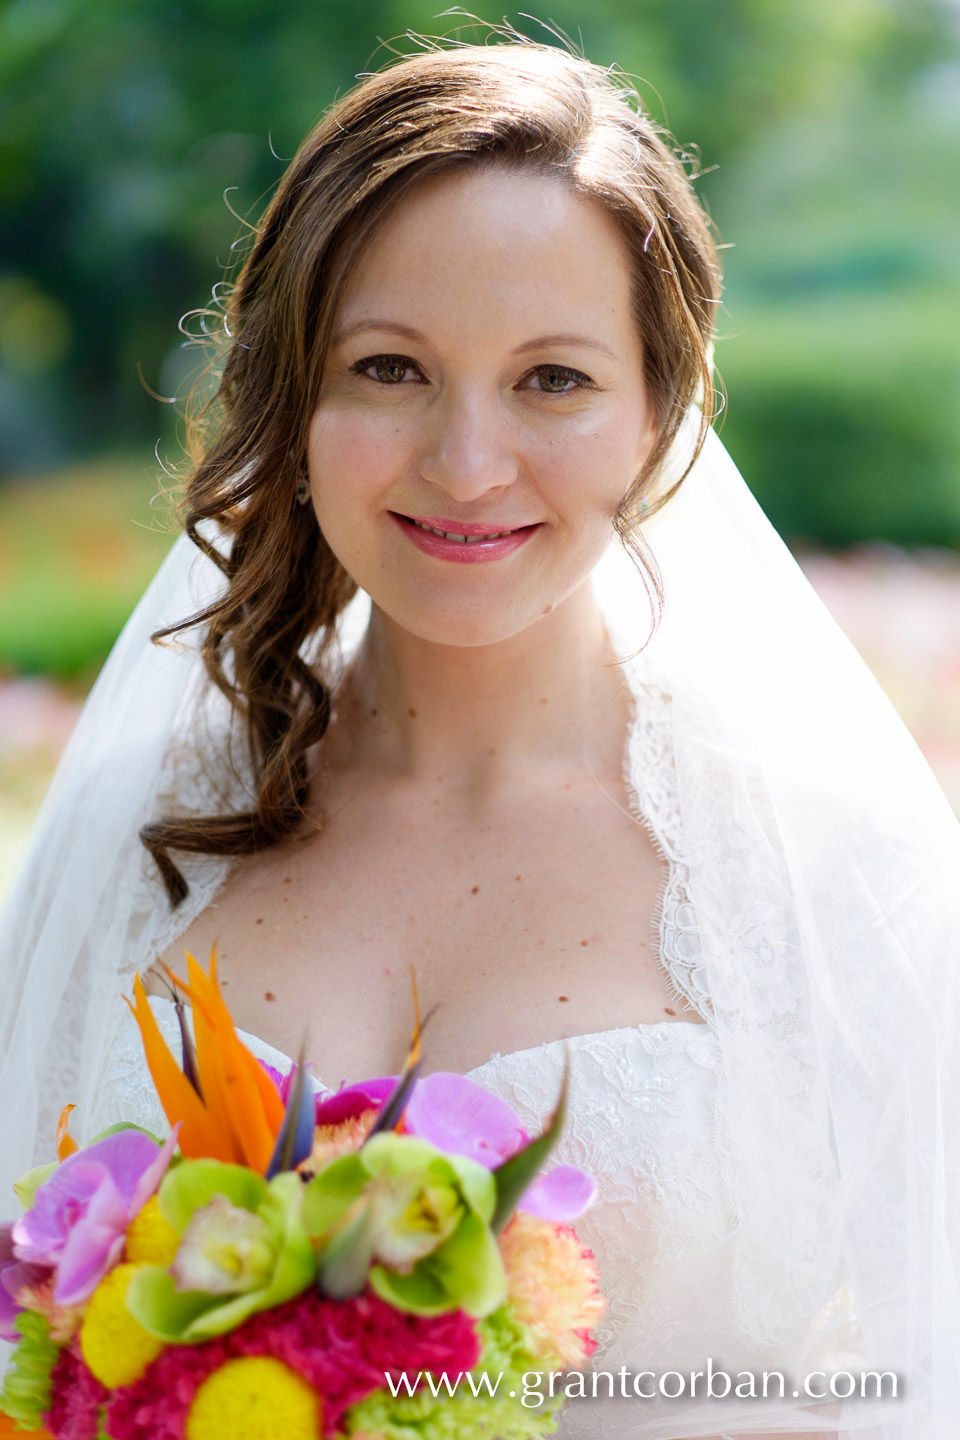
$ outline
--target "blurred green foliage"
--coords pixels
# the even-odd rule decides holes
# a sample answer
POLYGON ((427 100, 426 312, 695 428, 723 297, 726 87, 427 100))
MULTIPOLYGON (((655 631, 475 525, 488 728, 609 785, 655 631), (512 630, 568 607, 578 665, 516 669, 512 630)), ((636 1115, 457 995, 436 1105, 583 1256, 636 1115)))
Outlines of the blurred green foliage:
POLYGON ((102 458, 28 481, 9 481, 0 495, 0 669, 73 681, 81 693, 89 686, 129 614, 158 567, 173 538, 167 502, 144 473, 143 461, 102 458))
MULTIPOLYGON (((960 545, 960 345, 953 315, 960 292, 956 253, 960 67, 955 7, 942 0, 618 0, 551 0, 548 17, 593 59, 635 75, 645 103, 689 149, 696 141, 706 173, 698 186, 727 244, 728 289, 717 359, 731 397, 723 434, 772 518, 787 536, 840 544, 871 537, 960 545)), ((196 358, 175 333, 177 316, 203 304, 243 247, 235 212, 254 219, 307 128, 357 74, 412 46, 406 29, 481 38, 464 20, 417 0, 69 0, 7 0, 0 22, 0 469, 23 474, 117 448, 146 456, 159 436, 167 457, 176 458, 175 414, 150 396, 178 393, 196 358)), ((537 22, 512 12, 507 17, 533 38, 552 38, 537 22)), ((477 4, 482 19, 500 20, 499 6, 477 4)))

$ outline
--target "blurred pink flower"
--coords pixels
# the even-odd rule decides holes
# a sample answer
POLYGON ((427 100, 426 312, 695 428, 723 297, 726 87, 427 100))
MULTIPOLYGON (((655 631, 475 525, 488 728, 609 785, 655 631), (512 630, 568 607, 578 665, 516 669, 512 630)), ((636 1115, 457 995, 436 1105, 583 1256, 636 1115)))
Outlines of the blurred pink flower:
POLYGON ((32 1207, 12 1226, 13 1251, 17 1259, 56 1270, 54 1299, 58 1305, 74 1305, 86 1299, 121 1256, 127 1227, 158 1187, 177 1145, 178 1126, 163 1147, 140 1129, 123 1129, 68 1157, 36 1191, 32 1207))

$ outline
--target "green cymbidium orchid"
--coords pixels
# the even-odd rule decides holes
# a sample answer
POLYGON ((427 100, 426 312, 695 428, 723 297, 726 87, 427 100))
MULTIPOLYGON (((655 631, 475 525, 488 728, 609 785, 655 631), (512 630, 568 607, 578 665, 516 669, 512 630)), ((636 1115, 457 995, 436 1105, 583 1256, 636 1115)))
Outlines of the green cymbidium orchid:
POLYGON ((165 1177, 158 1195, 163 1215, 183 1239, 172 1267, 142 1266, 133 1278, 127 1294, 127 1308, 145 1329, 169 1343, 195 1343, 232 1330, 251 1314, 274 1307, 307 1289, 316 1276, 316 1255, 300 1218, 303 1185, 298 1175, 286 1171, 268 1182, 249 1169, 212 1160, 187 1160, 165 1177))
POLYGON ((491 1313, 506 1297, 506 1283, 498 1246, 490 1227, 496 1204, 496 1186, 490 1171, 466 1157, 444 1155, 431 1144, 410 1136, 382 1132, 368 1141, 359 1152, 333 1162, 310 1182, 303 1196, 303 1220, 306 1230, 320 1240, 319 1281, 323 1292, 340 1300, 360 1292, 367 1282, 389 1304, 414 1314, 431 1315, 458 1308, 477 1318, 491 1313))

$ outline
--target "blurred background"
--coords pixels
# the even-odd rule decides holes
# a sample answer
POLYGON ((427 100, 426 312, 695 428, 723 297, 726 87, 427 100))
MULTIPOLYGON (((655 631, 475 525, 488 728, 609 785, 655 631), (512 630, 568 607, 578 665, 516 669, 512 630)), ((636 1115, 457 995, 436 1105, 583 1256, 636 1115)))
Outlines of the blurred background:
MULTIPOLYGON (((634 76, 646 106, 700 161, 699 190, 725 243, 726 293, 717 361, 730 398, 721 434, 765 508, 906 719, 957 807, 960 800, 960 0, 551 0, 546 18, 597 63, 616 64, 634 76)), ((200 357, 177 330, 178 316, 205 304, 242 253, 244 235, 307 129, 357 75, 412 47, 405 30, 479 38, 460 15, 412 0, 97 0, 6 0, 0 11, 0 895, 77 710, 127 614, 170 543, 162 467, 183 468, 179 407, 156 398, 182 396, 200 357)), ((534 39, 556 38, 529 16, 507 11, 507 19, 534 39)), ((503 9, 473 0, 479 18, 499 22, 503 9)))

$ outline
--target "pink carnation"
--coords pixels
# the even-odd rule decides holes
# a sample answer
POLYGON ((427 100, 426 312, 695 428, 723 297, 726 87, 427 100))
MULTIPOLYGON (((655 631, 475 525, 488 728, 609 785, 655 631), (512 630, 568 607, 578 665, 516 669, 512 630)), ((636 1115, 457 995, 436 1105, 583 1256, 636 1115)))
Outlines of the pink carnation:
POLYGON ((108 1399, 108 1393, 85 1365, 77 1341, 63 1349, 51 1374, 52 1393, 50 1410, 44 1413, 44 1426, 56 1440, 96 1440, 100 1433, 99 1419, 100 1407, 108 1399))
POLYGON ((187 1416, 197 1390, 206 1378, 230 1359, 264 1354, 281 1361, 304 1378, 322 1397, 324 1431, 329 1437, 336 1433, 345 1410, 385 1384, 385 1372, 420 1371, 461 1373, 472 1369, 479 1359, 480 1345, 474 1322, 461 1311, 426 1318, 396 1311, 369 1292, 346 1302, 331 1302, 309 1291, 286 1304, 254 1316, 231 1333, 197 1346, 168 1346, 136 1384, 114 1391, 105 1425, 113 1440, 182 1440, 187 1416))
POLYGON ((589 1334, 603 1316, 607 1304, 599 1291, 598 1267, 592 1251, 582 1245, 572 1228, 554 1224, 518 1211, 500 1236, 500 1247, 506 1273, 509 1297, 517 1317, 528 1326, 539 1356, 557 1355, 565 1367, 581 1366, 597 1347, 589 1334))

